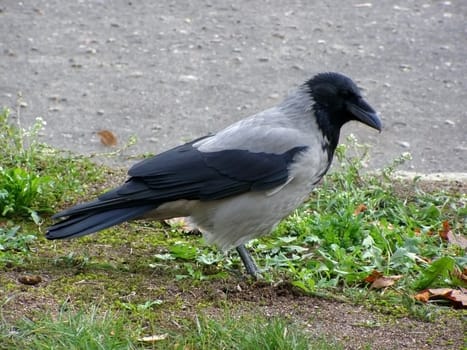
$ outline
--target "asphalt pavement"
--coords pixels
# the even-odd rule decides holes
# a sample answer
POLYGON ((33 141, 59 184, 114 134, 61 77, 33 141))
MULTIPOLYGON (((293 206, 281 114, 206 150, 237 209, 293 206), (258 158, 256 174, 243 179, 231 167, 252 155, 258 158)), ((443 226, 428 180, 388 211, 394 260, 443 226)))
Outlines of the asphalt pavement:
POLYGON ((84 154, 105 152, 110 149, 101 143, 97 131, 110 130, 121 147, 132 134, 138 138, 137 144, 113 162, 126 166, 128 154, 156 153, 178 144, 220 129, 237 120, 276 104, 293 88, 317 72, 338 71, 350 75, 363 89, 367 100, 380 112, 384 125, 382 134, 356 124, 345 126, 341 141, 350 133, 356 134, 360 142, 372 145, 369 169, 382 167, 403 152, 411 152, 413 159, 403 168, 420 172, 467 172, 467 1, 325 1, 150 1, 91 0, 69 1, 49 0, 21 1, 1 0, 0 5, 0 106, 10 107, 14 118, 19 108, 22 126, 28 126, 39 116, 48 122, 40 137, 52 146, 84 154))

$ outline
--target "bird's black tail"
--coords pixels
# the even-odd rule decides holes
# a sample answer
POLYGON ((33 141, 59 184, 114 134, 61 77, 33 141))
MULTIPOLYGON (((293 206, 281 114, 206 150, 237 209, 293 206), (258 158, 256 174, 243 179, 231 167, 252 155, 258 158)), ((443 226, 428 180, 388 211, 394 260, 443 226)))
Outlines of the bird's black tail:
MULTIPOLYGON (((74 238, 93 233, 129 220, 138 218, 155 207, 152 205, 144 205, 140 206, 123 208, 112 208, 97 210, 80 210, 76 213, 71 214, 61 221, 58 222, 47 229, 46 238, 51 240, 69 238, 74 238)), ((60 213, 55 216, 56 217, 67 216, 60 213)), ((63 214, 68 212, 66 210, 63 214)))

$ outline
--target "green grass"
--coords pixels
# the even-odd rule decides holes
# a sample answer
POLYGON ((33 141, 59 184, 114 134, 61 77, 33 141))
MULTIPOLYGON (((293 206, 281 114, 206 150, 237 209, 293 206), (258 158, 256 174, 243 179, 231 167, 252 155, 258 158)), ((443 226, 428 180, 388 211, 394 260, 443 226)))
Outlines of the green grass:
POLYGON ((56 203, 74 199, 85 192, 89 180, 96 184, 101 180, 103 172, 101 168, 96 166, 87 158, 72 155, 55 150, 40 142, 38 136, 40 131, 44 129, 45 123, 41 118, 37 118, 35 123, 28 129, 21 128, 19 110, 16 114, 16 124, 10 117, 10 111, 5 108, 0 113, 0 217, 9 218, 21 216, 31 217, 38 225, 41 213, 52 213, 56 203))
POLYGON ((176 331, 157 328, 158 334, 139 335, 149 331, 142 326, 127 328, 127 315, 122 312, 110 312, 93 307, 85 311, 62 310, 55 316, 50 315, 40 316, 37 320, 24 319, 16 323, 13 328, 6 323, 0 324, 0 349, 24 349, 29 348, 38 350, 61 349, 87 349, 91 350, 126 349, 180 349, 201 350, 205 349, 272 350, 319 350, 343 349, 344 347, 332 339, 318 338, 312 338, 296 325, 279 318, 247 317, 248 316, 235 317, 227 315, 222 319, 218 320, 204 316, 195 316, 193 320, 187 321, 176 331))
POLYGON ((39 350, 60 349, 103 349, 134 349, 138 348, 134 344, 134 333, 126 327, 125 318, 96 308, 92 308, 89 310, 76 312, 62 311, 56 316, 47 315, 42 317, 37 320, 24 319, 19 322, 13 327, 9 327, 4 323, 0 333, 0 348, 7 349, 35 349, 39 350))
MULTIPOLYGON (((38 142, 39 131, 46 126, 39 119, 28 131, 10 120, 8 109, 0 113, 0 266, 0 304, 8 313, 0 326, 0 348, 26 348, 49 349, 121 349, 145 348, 212 349, 223 343, 225 349, 334 349, 340 346, 323 339, 310 339, 299 325, 283 319, 267 319, 252 312, 241 316, 229 316, 229 308, 234 306, 216 297, 214 290, 237 279, 243 268, 237 253, 223 254, 196 235, 188 235, 175 225, 170 227, 148 222, 124 224, 84 238, 68 242, 49 242, 44 239, 43 227, 50 223, 49 214, 86 196, 93 197, 105 188, 104 173, 110 178, 113 171, 92 163, 89 158, 76 156, 54 150, 38 142), (15 299, 25 293, 31 298, 44 298, 53 305, 66 305, 71 299, 74 307, 57 312, 41 313, 41 302, 15 311, 15 299), (50 281, 39 288, 25 289, 11 279, 21 272, 45 275, 50 281), (192 302, 198 318, 185 314, 183 301, 176 295, 194 289, 202 290, 204 294, 192 302), (168 334, 167 339, 150 343, 138 342, 139 337, 160 333, 168 334), (203 310, 210 305, 222 306, 225 317, 204 315, 203 310), (170 327, 167 314, 176 315, 177 327, 170 327)), ((405 154, 377 174, 366 174, 363 170, 368 149, 350 139, 336 150, 335 169, 311 195, 309 201, 280 224, 272 235, 250 242, 249 247, 268 282, 286 281, 305 293, 363 304, 371 309, 399 316, 410 316, 433 323, 444 309, 435 304, 425 305, 413 300, 414 293, 428 287, 455 287, 466 285, 457 274, 467 266, 466 250, 442 239, 438 233, 447 224, 455 234, 466 234, 467 210, 467 194, 437 189, 426 191, 418 180, 411 183, 394 180, 394 170, 409 157, 405 154), (402 275, 395 285, 383 290, 371 290, 364 280, 375 269, 386 275, 402 275)))
POLYGON ((277 349, 286 350, 343 349, 344 347, 337 342, 331 339, 317 338, 311 338, 306 335, 304 331, 295 325, 278 318, 267 319, 258 317, 251 318, 245 317, 235 318, 227 316, 222 320, 209 319, 204 317, 200 319, 196 318, 196 327, 182 336, 175 338, 176 344, 175 349, 227 349, 250 350, 262 349, 267 350, 273 350, 277 349))

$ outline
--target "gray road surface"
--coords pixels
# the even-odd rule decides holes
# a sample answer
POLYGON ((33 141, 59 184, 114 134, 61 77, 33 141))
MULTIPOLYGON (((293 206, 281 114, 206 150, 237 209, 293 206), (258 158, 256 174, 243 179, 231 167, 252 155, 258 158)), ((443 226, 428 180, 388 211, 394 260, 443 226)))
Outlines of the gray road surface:
POLYGON ((316 72, 338 71, 348 74, 362 86, 369 102, 381 113, 384 126, 382 135, 360 125, 347 125, 343 135, 354 132, 362 142, 373 144, 371 167, 381 167, 402 152, 410 151, 415 159, 404 168, 425 172, 467 172, 467 1, 402 1, 384 0, 372 1, 224 1, 81 0, 77 1, 47 0, 24 1, 0 0, 0 105, 15 107, 18 93, 22 94, 21 118, 23 125, 31 124, 38 115, 48 122, 42 138, 51 145, 81 153, 101 152, 108 149, 100 143, 96 132, 103 129, 111 130, 122 144, 132 133, 138 137, 138 143, 129 153, 157 152, 221 128, 239 119, 277 103, 289 90, 316 72))

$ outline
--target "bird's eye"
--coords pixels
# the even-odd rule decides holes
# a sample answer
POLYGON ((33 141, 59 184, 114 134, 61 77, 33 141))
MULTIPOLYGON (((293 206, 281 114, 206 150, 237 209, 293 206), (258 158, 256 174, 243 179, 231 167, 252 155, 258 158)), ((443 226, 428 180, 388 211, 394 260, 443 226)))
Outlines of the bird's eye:
POLYGON ((351 92, 347 90, 344 90, 340 92, 340 96, 343 98, 347 99, 351 98, 354 94, 351 92))

